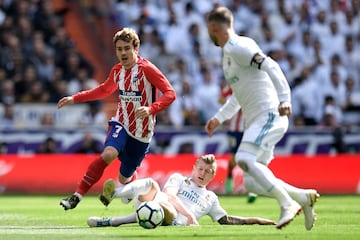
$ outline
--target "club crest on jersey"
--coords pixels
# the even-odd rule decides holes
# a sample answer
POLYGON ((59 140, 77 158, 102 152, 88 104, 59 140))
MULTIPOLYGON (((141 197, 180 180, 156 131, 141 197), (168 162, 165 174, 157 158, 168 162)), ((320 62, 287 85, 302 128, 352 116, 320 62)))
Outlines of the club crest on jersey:
POLYGON ((257 68, 260 69, 261 67, 261 65, 264 61, 266 57, 263 53, 259 52, 255 54, 252 59, 250 64, 251 66, 253 65, 257 65, 257 68))
POLYGON ((131 83, 134 85, 138 85, 141 79, 142 78, 138 76, 140 75, 137 75, 133 77, 131 83))
POLYGON ((205 197, 206 201, 208 201, 209 202, 211 198, 209 194, 208 193, 205 197))

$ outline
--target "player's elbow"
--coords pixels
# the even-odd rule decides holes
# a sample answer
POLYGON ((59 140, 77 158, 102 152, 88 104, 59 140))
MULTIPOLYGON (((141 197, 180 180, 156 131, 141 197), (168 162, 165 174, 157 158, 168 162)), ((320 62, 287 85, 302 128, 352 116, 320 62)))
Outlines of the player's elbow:
POLYGON ((171 102, 175 101, 177 97, 176 94, 175 90, 170 91, 173 93, 170 94, 170 98, 171 102))
POLYGON ((227 215, 226 215, 222 217, 217 221, 220 225, 226 225, 230 224, 229 220, 227 215))

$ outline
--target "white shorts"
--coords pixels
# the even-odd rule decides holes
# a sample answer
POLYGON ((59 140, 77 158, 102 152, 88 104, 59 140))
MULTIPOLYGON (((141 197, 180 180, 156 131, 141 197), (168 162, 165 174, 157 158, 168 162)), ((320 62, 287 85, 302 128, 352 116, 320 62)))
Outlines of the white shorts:
POLYGON ((238 148, 238 152, 247 152, 252 154, 256 156, 256 160, 267 166, 274 157, 274 151, 275 145, 279 142, 286 132, 288 128, 289 122, 288 117, 284 116, 279 116, 278 112, 269 112, 268 114, 264 114, 260 116, 252 123, 246 127, 242 140, 238 148))

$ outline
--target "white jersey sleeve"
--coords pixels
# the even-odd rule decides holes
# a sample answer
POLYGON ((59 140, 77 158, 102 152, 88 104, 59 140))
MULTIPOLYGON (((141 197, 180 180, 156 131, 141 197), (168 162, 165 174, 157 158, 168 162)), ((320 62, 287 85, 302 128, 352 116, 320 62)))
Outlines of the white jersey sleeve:
POLYGON ((266 58, 265 58, 262 64, 260 69, 264 70, 270 77, 275 87, 280 102, 287 101, 287 102, 291 102, 290 88, 287 80, 278 63, 273 60, 272 58, 268 57, 266 58))
POLYGON ((227 100, 225 103, 218 111, 215 115, 215 119, 216 117, 218 119, 220 123, 222 123, 227 120, 231 119, 240 109, 241 108, 235 96, 231 95, 227 100))

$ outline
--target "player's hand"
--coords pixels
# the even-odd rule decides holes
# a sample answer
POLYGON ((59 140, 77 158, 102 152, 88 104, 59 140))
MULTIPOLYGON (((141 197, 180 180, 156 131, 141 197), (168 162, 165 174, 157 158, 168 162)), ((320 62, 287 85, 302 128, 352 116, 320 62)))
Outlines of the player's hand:
POLYGON ((57 108, 59 109, 66 105, 69 105, 74 104, 74 101, 72 96, 66 96, 68 97, 64 97, 59 100, 57 104, 57 108))
POLYGON ((281 102, 279 105, 278 109, 280 116, 290 116, 292 114, 292 110, 291 105, 289 102, 285 101, 286 102, 281 102))
POLYGON ((199 226, 199 224, 194 215, 193 214, 189 214, 191 215, 187 216, 187 225, 192 226, 199 226))
POLYGON ((207 133, 210 138, 213 134, 215 130, 220 124, 220 123, 218 119, 214 117, 213 117, 207 121, 205 126, 205 130, 207 133))
POLYGON ((150 107, 143 106, 138 108, 135 111, 135 117, 137 118, 144 119, 144 118, 149 116, 151 115, 150 108, 150 107))

